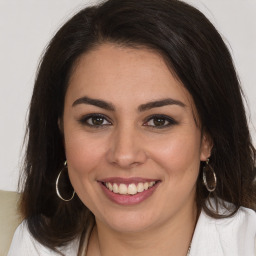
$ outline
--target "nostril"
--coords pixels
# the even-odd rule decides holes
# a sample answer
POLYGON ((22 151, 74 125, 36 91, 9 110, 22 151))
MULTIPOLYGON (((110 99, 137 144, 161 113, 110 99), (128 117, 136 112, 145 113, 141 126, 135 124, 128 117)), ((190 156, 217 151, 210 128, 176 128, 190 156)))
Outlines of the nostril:
POLYGON ((111 138, 111 140, 107 154, 107 161, 113 165, 118 166, 125 169, 134 167, 139 165, 145 162, 147 158, 147 157, 144 151, 143 144, 144 143, 139 143, 139 141, 138 136, 134 136, 134 134, 129 134, 129 129, 125 129, 125 132, 122 132, 122 136, 119 134, 115 134, 116 136, 111 138))

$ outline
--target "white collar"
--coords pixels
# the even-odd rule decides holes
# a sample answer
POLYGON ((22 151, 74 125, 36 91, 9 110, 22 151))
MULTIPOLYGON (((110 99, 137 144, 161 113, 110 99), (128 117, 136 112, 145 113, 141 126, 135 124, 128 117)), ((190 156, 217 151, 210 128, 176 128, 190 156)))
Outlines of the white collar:
POLYGON ((197 224, 192 241, 191 247, 190 256, 255 256, 256 219, 256 214, 253 210, 241 207, 238 211, 233 217, 221 219, 215 219, 210 217, 203 211, 202 211, 198 220, 197 224))

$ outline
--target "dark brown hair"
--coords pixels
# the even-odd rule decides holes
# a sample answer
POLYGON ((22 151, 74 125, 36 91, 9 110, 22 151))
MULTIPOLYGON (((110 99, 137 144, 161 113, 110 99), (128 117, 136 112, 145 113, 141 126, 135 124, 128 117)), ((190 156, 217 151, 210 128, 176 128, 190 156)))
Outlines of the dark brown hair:
POLYGON ((255 176, 255 150, 251 143, 242 97, 242 93, 230 54, 221 37, 214 27, 200 11, 180 1, 174 0, 110 0, 100 5, 83 9, 62 26, 50 42, 41 61, 38 71, 30 106, 27 130, 27 148, 25 158, 24 171, 21 176, 24 185, 20 208, 27 221, 28 227, 33 236, 41 243, 50 248, 55 249, 84 234, 93 215, 80 200, 77 196, 70 202, 64 202, 57 197, 55 189, 56 178, 63 166, 65 159, 65 151, 63 145, 63 138, 58 126, 58 119, 62 117, 65 94, 71 73, 75 63, 82 54, 105 42, 109 42, 127 47, 136 47, 141 46, 156 50, 163 56, 172 71, 182 83, 192 96, 199 116, 202 128, 210 134, 214 145, 210 162, 215 171, 218 181, 216 190, 209 195, 202 183, 202 174, 201 169, 197 184, 197 201, 198 209, 204 209, 206 213, 214 218, 223 217, 211 208, 207 203, 209 197, 213 197, 219 205, 223 200, 233 203, 234 207, 229 214, 234 214, 240 206, 255 208, 255 188, 253 183, 255 176))

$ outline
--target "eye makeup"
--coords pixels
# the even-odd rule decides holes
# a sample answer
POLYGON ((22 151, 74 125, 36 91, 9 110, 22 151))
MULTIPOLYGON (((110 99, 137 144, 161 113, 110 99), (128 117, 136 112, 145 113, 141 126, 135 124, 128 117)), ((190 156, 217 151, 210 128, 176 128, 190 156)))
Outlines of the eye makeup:
MULTIPOLYGON (((103 114, 97 113, 91 113, 81 117, 78 121, 81 124, 89 127, 98 129, 99 128, 104 128, 104 127, 113 125, 113 123, 110 118, 103 114)), ((146 118, 143 122, 142 126, 149 127, 153 129, 163 129, 178 124, 176 120, 169 116, 161 114, 155 114, 146 118)))
POLYGON ((102 114, 98 113, 91 113, 84 116, 78 120, 80 124, 85 125, 91 128, 101 128, 107 126, 112 125, 112 123, 109 118, 102 114))
POLYGON ((152 128, 161 129, 165 128, 178 124, 178 122, 171 117, 166 115, 158 114, 154 114, 147 118, 145 124, 144 122, 143 126, 148 126, 152 128))

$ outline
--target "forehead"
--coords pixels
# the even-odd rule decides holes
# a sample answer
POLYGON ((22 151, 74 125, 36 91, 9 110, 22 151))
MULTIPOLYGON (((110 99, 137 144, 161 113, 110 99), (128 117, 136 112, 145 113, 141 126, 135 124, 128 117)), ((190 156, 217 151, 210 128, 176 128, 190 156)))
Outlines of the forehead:
POLYGON ((153 50, 145 48, 135 48, 123 47, 109 43, 98 46, 89 52, 81 56, 74 67, 69 84, 67 94, 73 98, 84 96, 107 99, 113 102, 117 100, 125 102, 128 98, 135 104, 140 104, 144 101, 153 100, 157 100, 161 98, 171 97, 182 101, 190 107, 193 102, 191 96, 180 81, 174 76, 164 59, 159 53, 153 50))

